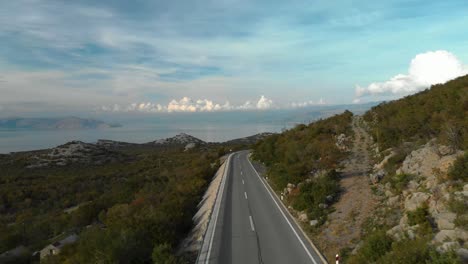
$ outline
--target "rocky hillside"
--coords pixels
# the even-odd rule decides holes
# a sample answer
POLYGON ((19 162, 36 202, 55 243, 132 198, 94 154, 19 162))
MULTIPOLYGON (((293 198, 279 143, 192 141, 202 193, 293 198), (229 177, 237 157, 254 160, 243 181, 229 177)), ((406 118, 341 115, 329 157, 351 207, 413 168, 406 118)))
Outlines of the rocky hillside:
POLYGON ((93 144, 86 143, 79 141, 72 141, 70 142, 56 147, 39 154, 33 155, 30 159, 30 164, 26 167, 31 168, 36 168, 52 166, 64 166, 72 164, 101 165, 100 164, 119 161, 125 159, 125 158, 122 154, 111 151, 101 146, 93 144))
POLYGON ((147 144, 160 145, 186 145, 192 143, 201 145, 207 143, 197 138, 187 134, 183 133, 182 133, 170 138, 156 140, 152 142, 151 142, 147 144))
POLYGON ((374 193, 378 200, 378 205, 372 217, 369 217, 363 227, 361 237, 353 247, 342 248, 342 252, 349 263, 377 262, 382 263, 468 263, 468 155, 466 151, 468 147, 468 75, 441 85, 436 85, 425 91, 396 101, 382 104, 373 108, 364 115, 368 125, 367 129, 373 136, 375 144, 367 150, 373 157, 373 169, 369 173, 369 182, 374 193))

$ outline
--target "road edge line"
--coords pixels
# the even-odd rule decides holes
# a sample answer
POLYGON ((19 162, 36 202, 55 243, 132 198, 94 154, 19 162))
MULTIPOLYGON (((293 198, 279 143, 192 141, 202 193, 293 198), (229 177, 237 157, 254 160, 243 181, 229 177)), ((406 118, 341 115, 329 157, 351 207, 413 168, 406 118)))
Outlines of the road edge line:
POLYGON ((220 185, 218 188, 215 200, 206 232, 208 232, 210 223, 212 223, 213 217, 214 215, 213 229, 209 242, 208 249, 204 260, 200 259, 203 254, 203 249, 204 245, 207 241, 206 240, 207 233, 204 234, 203 241, 202 246, 201 244, 200 254, 195 263, 205 263, 205 264, 209 263, 210 256, 216 229, 217 222, 223 194, 224 194, 224 190, 226 179, 230 164, 231 158, 235 153, 231 153, 225 161, 223 173, 220 185))
MULTIPOLYGON (((260 176, 250 160, 250 153, 247 158, 248 161, 251 166, 256 174, 267 189, 271 196, 273 192, 273 194, 277 199, 280 203, 282 207, 293 220, 298 228, 314 250, 320 258, 323 263, 328 264, 328 262, 312 241, 304 231, 303 231, 301 226, 297 221, 294 216, 292 216, 288 209, 285 206, 281 201, 276 193, 267 182, 263 180, 261 176, 260 176)), ((275 199, 272 196, 272 198, 277 205, 278 206, 279 206, 275 199)), ((283 210, 280 210, 283 214, 284 216, 283 210)), ((299 238, 299 239, 302 243, 302 239, 299 238)), ((287 218, 285 219, 289 222, 287 218)), ((295 231, 294 227, 293 230, 295 231)))

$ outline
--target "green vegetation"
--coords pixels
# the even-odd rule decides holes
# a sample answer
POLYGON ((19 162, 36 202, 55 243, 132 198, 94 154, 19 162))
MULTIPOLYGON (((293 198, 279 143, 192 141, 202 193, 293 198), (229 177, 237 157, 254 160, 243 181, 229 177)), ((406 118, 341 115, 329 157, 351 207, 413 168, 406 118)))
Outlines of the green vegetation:
POLYGON ((382 149, 399 146, 402 142, 409 142, 426 141, 434 137, 438 138, 440 141, 457 149, 468 149, 468 105, 468 76, 464 76, 440 85, 434 85, 429 89, 414 95, 408 96, 399 100, 381 104, 374 107, 364 115, 365 120, 371 125, 371 132, 381 148, 382 149))
POLYGON ((380 230, 374 233, 373 233, 367 237, 359 251, 357 255, 352 257, 349 261, 349 263, 370 263, 375 262, 379 259, 389 251, 391 250, 392 240, 383 230, 380 230))
POLYGON ((178 148, 166 148, 162 149, 133 147, 119 150, 130 158, 127 162, 102 164, 98 166, 78 165, 32 169, 25 168, 31 153, 17 154, 0 158, 0 233, 0 253, 20 245, 26 246, 31 252, 37 250, 71 233, 79 234, 79 242, 64 248, 61 254, 47 259, 46 263, 177 263, 182 260, 174 255, 175 248, 191 228, 194 213, 206 187, 218 166, 218 154, 225 153, 215 146, 185 152, 178 148))
POLYGON ((256 144, 253 154, 254 159, 261 161, 268 167, 268 174, 273 186, 277 191, 281 191, 289 183, 297 184, 301 183, 298 193, 292 194, 290 198, 295 210, 306 210, 309 216, 324 221, 326 208, 319 208, 319 204, 327 202, 327 196, 336 196, 339 190, 338 175, 335 170, 339 167, 339 162, 347 155, 336 146, 336 137, 341 134, 352 135, 351 122, 353 114, 347 110, 343 114, 338 115, 306 125, 299 125, 292 129, 277 135, 270 136, 256 144))
POLYGON ((423 236, 427 235, 431 235, 433 232, 430 215, 427 204, 423 206, 416 209, 417 210, 407 212, 408 222, 410 226, 418 225, 417 231, 419 235, 423 236))
POLYGON ((464 155, 458 158, 450 169, 448 175, 451 180, 460 180, 464 182, 468 182, 468 153, 467 151, 464 155))
POLYGON ((311 181, 301 185, 299 194, 293 198, 293 207, 297 210, 301 211, 303 210, 307 210, 309 219, 320 219, 319 223, 324 222, 324 208, 320 208, 320 204, 327 202, 327 196, 334 195, 338 193, 340 189, 339 182, 339 175, 334 169, 326 174, 316 178, 311 179, 311 181))
POLYGON ((439 253, 434 246, 428 245, 430 239, 427 237, 423 237, 412 240, 410 239, 403 239, 399 241, 396 241, 386 235, 382 228, 368 235, 364 240, 362 246, 356 255, 349 256, 349 258, 345 259, 345 263, 353 264, 368 263, 397 264, 419 264, 423 263, 454 264, 460 263, 460 260, 454 251, 450 251, 445 253, 439 253))
POLYGON ((414 177, 413 175, 407 174, 398 174, 391 177, 385 177, 384 181, 382 182, 390 182, 392 189, 396 191, 397 194, 400 194, 403 190, 414 177))

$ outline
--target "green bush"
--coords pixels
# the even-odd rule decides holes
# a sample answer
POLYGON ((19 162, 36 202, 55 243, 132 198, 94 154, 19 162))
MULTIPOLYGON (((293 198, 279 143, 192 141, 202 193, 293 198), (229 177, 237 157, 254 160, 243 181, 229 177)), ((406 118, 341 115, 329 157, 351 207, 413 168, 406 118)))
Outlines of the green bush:
POLYGON ((439 264, 455 264, 460 263, 460 261, 454 252, 442 253, 437 252, 434 247, 428 245, 428 240, 421 238, 422 239, 410 240, 402 240, 402 241, 393 243, 391 252, 389 252, 379 260, 376 262, 380 264, 423 264, 421 263, 430 264, 436 263, 439 264))
POLYGON ((358 253, 350 258, 349 261, 350 264, 371 263, 375 262, 388 252, 391 248, 393 239, 386 234, 384 230, 379 230, 366 237, 361 248, 359 249, 358 253))
POLYGON ((462 180, 463 182, 467 182, 468 180, 468 153, 467 151, 464 155, 456 159, 456 160, 450 169, 448 175, 450 179, 455 180, 462 180))
POLYGON ((159 244, 154 247, 152 254, 152 259, 154 264, 173 264, 177 263, 177 261, 176 257, 172 254, 171 249, 171 247, 167 244, 159 244))
POLYGON ((414 179, 414 176, 409 174, 397 174, 387 180, 391 183, 392 188, 398 193, 401 193, 406 187, 411 180, 414 179))

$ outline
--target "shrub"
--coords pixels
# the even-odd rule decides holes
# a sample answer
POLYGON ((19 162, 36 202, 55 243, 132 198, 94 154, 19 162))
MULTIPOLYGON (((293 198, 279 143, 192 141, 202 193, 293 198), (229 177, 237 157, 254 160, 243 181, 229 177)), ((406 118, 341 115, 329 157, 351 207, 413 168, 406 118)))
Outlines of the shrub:
POLYGON ((425 239, 417 239, 415 240, 404 240, 397 242, 392 245, 392 250, 380 259, 377 263, 386 264, 394 264, 398 263, 411 264, 419 264, 423 263, 454 264, 459 263, 459 260, 456 255, 452 252, 444 253, 440 253, 436 251, 434 247, 428 245, 428 241, 425 239))
POLYGON ((448 175, 450 179, 455 180, 461 180, 465 182, 468 181, 468 153, 467 151, 464 155, 459 157, 454 163, 450 169, 448 175))
POLYGON ((397 193, 401 193, 403 190, 412 179, 414 179, 414 176, 409 174, 397 174, 389 179, 390 184, 391 182, 392 187, 397 193))
POLYGON ((353 256, 349 259, 349 264, 368 263, 375 262, 388 252, 391 248, 392 243, 392 239, 386 234, 384 230, 379 230, 367 236, 367 237, 364 241, 362 246, 358 252, 358 254, 353 256))
POLYGON ((167 244, 159 244, 154 247, 152 254, 152 257, 153 263, 158 264, 173 264, 177 263, 176 259, 171 252, 171 247, 167 244))

